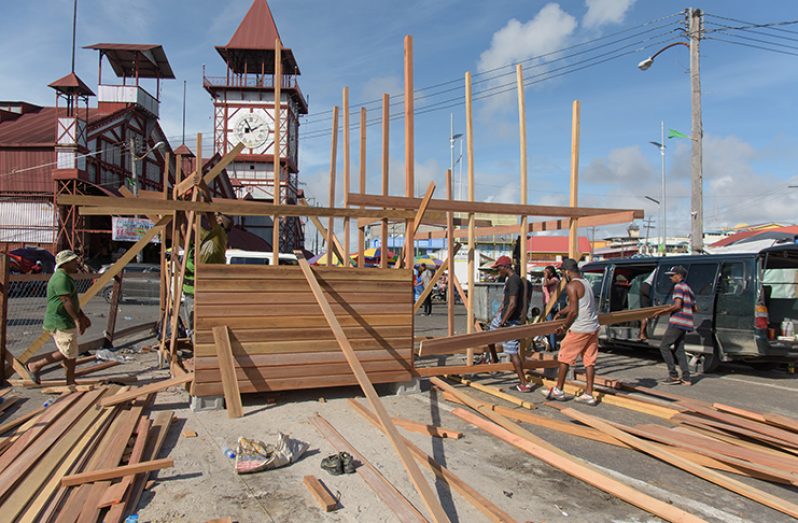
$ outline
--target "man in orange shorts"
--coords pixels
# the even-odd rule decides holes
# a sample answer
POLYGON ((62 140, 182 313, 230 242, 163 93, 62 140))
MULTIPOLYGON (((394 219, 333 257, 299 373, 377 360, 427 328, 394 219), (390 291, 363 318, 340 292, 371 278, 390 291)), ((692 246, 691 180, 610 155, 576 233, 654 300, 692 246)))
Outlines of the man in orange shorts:
POLYGON ((561 269, 568 282, 566 286, 567 306, 559 312, 559 317, 565 316, 565 325, 557 329, 556 334, 561 335, 568 331, 560 346, 558 357, 559 364, 557 386, 542 391, 547 398, 562 401, 568 399, 562 390, 570 366, 575 364, 580 355, 586 369, 587 383, 584 393, 574 399, 579 402, 596 405, 597 401, 593 394, 595 367, 598 354, 598 337, 599 325, 592 288, 589 282, 582 278, 577 262, 569 257, 562 261, 561 269))

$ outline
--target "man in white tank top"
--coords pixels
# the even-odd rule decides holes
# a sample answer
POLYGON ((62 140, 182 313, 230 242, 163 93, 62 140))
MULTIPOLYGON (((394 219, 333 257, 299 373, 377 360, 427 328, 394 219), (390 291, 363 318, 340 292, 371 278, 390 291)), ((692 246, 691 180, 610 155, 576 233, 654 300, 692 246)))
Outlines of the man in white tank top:
POLYGON ((596 406, 597 402, 593 395, 593 388, 596 362, 598 354, 598 337, 599 325, 592 288, 589 282, 583 279, 576 260, 567 258, 562 261, 561 269, 566 278, 567 306, 559 312, 559 317, 565 317, 565 325, 557 329, 556 334, 560 335, 568 331, 560 346, 558 357, 559 363, 557 385, 543 391, 547 398, 562 401, 568 399, 562 390, 570 366, 575 364, 578 357, 581 357, 586 370, 586 388, 583 394, 575 398, 577 401, 596 406))

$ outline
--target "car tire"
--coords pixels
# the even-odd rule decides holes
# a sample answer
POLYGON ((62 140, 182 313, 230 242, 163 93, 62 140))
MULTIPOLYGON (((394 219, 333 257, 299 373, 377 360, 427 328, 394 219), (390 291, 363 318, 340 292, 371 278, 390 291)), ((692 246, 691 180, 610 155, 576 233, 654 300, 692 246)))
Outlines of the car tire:
POLYGON ((709 374, 715 372, 718 368, 721 362, 721 356, 718 347, 715 347, 711 354, 701 354, 696 365, 695 372, 702 374, 709 374))

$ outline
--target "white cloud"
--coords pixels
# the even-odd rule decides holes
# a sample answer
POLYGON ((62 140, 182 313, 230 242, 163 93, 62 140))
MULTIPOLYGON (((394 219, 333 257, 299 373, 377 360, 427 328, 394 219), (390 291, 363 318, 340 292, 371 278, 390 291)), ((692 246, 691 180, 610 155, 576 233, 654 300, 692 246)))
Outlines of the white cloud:
POLYGON ((582 25, 587 28, 596 28, 609 23, 617 24, 623 21, 627 12, 635 2, 635 0, 586 0, 586 4, 588 9, 582 21, 582 25))
POLYGON ((478 71, 484 71, 511 64, 530 57, 547 53, 561 48, 577 26, 576 19, 571 15, 563 11, 558 3, 548 3, 532 19, 526 22, 521 22, 515 18, 510 19, 507 24, 493 35, 490 48, 483 52, 478 63, 478 71))

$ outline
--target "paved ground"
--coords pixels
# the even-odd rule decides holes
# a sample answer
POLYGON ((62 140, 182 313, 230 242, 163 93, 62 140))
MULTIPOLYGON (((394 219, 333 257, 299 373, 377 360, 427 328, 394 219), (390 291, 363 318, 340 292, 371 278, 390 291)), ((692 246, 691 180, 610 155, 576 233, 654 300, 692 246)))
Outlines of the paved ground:
MULTIPOLYGON (((397 521, 357 475, 333 477, 319 469, 320 460, 334 450, 306 420, 317 411, 327 419, 423 512, 423 507, 388 440, 349 408, 346 399, 359 394, 359 389, 352 387, 283 394, 245 396, 245 417, 231 421, 223 411, 196 413, 187 408, 187 396, 181 390, 159 394, 156 409, 175 409, 178 419, 165 445, 177 467, 160 472, 158 484, 144 496, 139 512, 140 521, 165 522, 200 522, 229 515, 238 522, 291 521, 397 521), (221 448, 234 445, 239 435, 272 442, 280 431, 310 443, 310 452, 299 462, 287 468, 238 477, 221 448), (302 484, 302 476, 313 473, 340 495, 342 509, 326 514, 319 510, 302 484), (184 438, 180 432, 186 429, 197 431, 198 438, 184 438)), ((520 521, 573 522, 638 522, 659 521, 650 515, 570 477, 461 421, 449 412, 452 407, 428 389, 418 395, 382 397, 387 409, 395 415, 421 422, 433 422, 465 433, 461 440, 439 440, 403 431, 404 435, 520 521)), ((608 473, 649 494, 713 522, 767 521, 771 523, 787 522, 793 519, 698 479, 639 453, 527 426, 529 430, 562 449, 605 469, 608 473)), ((742 366, 724 366, 718 374, 703 377, 694 387, 670 387, 666 390, 693 397, 794 416, 798 390, 796 376, 783 371, 757 372, 742 366)), ((655 353, 607 352, 599 357, 599 374, 652 386, 666 373, 655 353)), ((435 488, 452 522, 485 521, 484 517, 444 483, 435 482, 435 488)), ((608 419, 626 423, 664 423, 657 419, 609 405, 590 407, 571 405, 608 419)), ((135 354, 132 361, 111 371, 139 371, 141 380, 161 377, 167 373, 155 369, 154 354, 135 354)), ((432 317, 417 316, 417 336, 445 334, 445 307, 437 306, 432 317)), ((744 482, 798 503, 798 491, 754 480, 744 482)), ((559 413, 542 405, 543 397, 536 392, 523 397, 540 405, 537 414, 565 420, 559 413)), ((509 388, 515 381, 491 376, 483 381, 509 388)), ((33 395, 23 408, 38 406, 40 397, 33 395)), ((148 340, 129 340, 128 348, 136 348, 148 340)), ((469 390, 474 395, 495 403, 497 399, 469 390)), ((458 330, 464 330, 464 317, 458 315, 458 330)))

